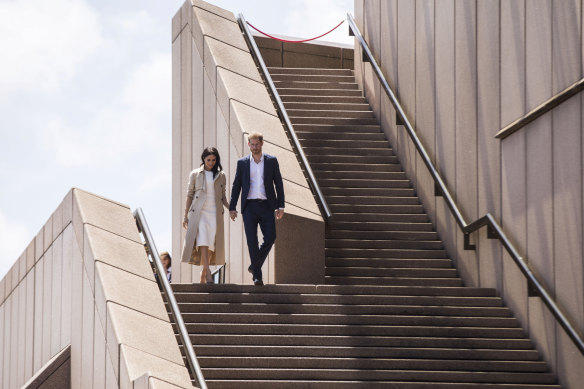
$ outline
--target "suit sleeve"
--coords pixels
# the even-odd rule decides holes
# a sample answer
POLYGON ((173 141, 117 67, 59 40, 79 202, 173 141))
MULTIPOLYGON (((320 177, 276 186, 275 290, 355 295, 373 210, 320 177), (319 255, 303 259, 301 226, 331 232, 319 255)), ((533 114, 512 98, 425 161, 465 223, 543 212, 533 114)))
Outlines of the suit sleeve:
POLYGON ((242 184, 242 180, 241 178, 242 174, 241 170, 242 162, 238 161, 234 180, 232 185, 230 205, 229 208, 230 211, 235 211, 241 190, 242 184))
POLYGON ((285 206, 285 199, 283 183, 278 161, 279 160, 275 159, 274 178, 274 183, 276 191, 277 203, 277 207, 280 208, 284 208, 285 206))

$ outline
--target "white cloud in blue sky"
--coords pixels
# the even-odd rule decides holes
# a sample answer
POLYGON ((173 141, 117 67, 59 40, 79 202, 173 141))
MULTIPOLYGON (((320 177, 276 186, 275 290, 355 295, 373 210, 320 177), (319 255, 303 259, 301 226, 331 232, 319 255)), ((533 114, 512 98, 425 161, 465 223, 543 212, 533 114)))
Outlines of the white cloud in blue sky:
MULTIPOLYGON (((0 136, 0 278, 2 278, 57 207, 71 187, 78 187, 128 205, 133 209, 139 206, 143 208, 160 250, 170 249, 171 243, 171 20, 184 1, 134 0, 119 1, 53 0, 49 2, 34 2, 22 0, 0 0, 0 136)), ((248 21, 269 33, 306 38, 322 34, 340 22, 348 12, 353 12, 353 1, 315 0, 273 0, 221 1, 210 2, 237 14, 242 12, 248 21)), ((352 44, 345 24, 323 40, 352 44)))

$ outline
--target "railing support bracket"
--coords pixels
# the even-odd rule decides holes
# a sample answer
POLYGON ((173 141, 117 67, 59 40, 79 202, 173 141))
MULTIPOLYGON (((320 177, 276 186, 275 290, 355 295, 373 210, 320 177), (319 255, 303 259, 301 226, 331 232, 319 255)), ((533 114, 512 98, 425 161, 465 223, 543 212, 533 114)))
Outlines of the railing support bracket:
POLYGON ((470 243, 470 234, 468 233, 464 233, 464 250, 476 250, 476 245, 470 243))

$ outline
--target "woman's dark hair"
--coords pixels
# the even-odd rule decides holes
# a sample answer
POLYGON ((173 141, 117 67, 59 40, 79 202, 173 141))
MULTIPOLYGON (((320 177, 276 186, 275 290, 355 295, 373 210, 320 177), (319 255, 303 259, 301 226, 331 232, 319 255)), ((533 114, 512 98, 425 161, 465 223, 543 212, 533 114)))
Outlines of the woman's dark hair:
POLYGON ((205 158, 210 155, 214 155, 216 158, 216 162, 213 168, 213 177, 217 177, 215 176, 219 173, 218 172, 223 170, 220 161, 220 156, 218 150, 214 147, 208 147, 203 150, 201 157, 202 162, 201 167, 202 165, 203 167, 205 158))

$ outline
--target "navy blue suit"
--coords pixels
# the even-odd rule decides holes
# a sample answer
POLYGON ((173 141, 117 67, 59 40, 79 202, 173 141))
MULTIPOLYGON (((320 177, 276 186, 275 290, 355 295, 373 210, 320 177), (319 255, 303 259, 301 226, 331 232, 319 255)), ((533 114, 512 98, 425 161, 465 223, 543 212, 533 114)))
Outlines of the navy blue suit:
POLYGON ((241 210, 251 262, 251 268, 254 280, 262 280, 262 266, 276 238, 276 232, 274 210, 284 207, 284 192, 282 179, 277 158, 264 153, 264 185, 267 201, 247 201, 250 188, 250 155, 238 160, 235 177, 232 186, 230 206, 230 211, 235 211, 240 193, 241 193, 241 210), (262 245, 258 247, 257 229, 259 225, 264 238, 262 245))

